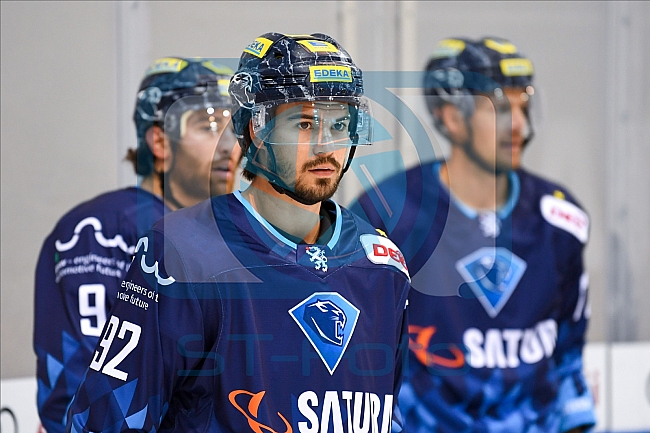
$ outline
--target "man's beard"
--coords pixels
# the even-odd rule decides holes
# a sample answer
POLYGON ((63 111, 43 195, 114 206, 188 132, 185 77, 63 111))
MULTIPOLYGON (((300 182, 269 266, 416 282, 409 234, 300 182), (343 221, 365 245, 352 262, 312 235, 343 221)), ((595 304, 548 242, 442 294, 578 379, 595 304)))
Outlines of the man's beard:
POLYGON ((332 197, 337 190, 342 177, 340 163, 330 156, 323 156, 307 163, 301 168, 301 174, 307 172, 308 170, 324 163, 329 163, 334 167, 338 174, 336 178, 326 178, 316 179, 316 186, 311 186, 305 185, 299 177, 296 181, 294 190, 297 195, 309 201, 314 202, 318 202, 326 200, 332 197))

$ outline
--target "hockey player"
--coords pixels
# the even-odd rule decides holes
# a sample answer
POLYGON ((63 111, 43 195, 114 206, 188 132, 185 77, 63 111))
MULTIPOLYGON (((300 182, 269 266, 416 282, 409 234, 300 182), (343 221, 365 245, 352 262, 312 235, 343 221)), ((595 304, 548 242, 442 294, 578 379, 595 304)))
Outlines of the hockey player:
POLYGON ((68 427, 71 432, 137 430, 142 431, 284 432, 401 431, 400 415, 394 411, 401 374, 400 339, 405 333, 405 307, 410 285, 403 258, 394 244, 347 210, 330 200, 358 145, 369 144, 369 116, 363 96, 362 73, 338 42, 323 34, 293 35, 266 33, 247 46, 229 86, 234 105, 233 122, 244 156, 244 176, 252 183, 245 191, 218 197, 165 216, 137 245, 136 257, 117 294, 117 301, 84 381, 78 389, 68 414, 68 427))
POLYGON ((193 204, 214 194, 223 194, 229 176, 227 171, 230 152, 236 141, 230 120, 230 100, 227 91, 232 71, 208 59, 161 58, 155 61, 145 74, 139 89, 134 115, 138 141, 138 149, 129 151, 127 156, 142 179, 140 186, 108 192, 79 205, 62 217, 43 245, 36 270, 34 347, 37 357, 38 409, 42 424, 49 433, 59 433, 65 430, 64 415, 91 359, 111 306, 117 302, 118 287, 128 270, 139 237, 168 211, 193 204))
POLYGON ((435 127, 451 142, 450 159, 423 164, 394 176, 362 196, 352 209, 366 216, 374 226, 383 228, 403 252, 414 280, 409 300, 410 355, 399 402, 408 432, 557 432, 580 431, 594 425, 593 403, 582 373, 582 350, 589 311, 586 297, 588 282, 581 255, 588 236, 588 217, 566 189, 520 168, 521 153, 534 134, 529 110, 534 105, 533 66, 510 42, 495 37, 478 40, 446 39, 439 42, 424 72, 424 90, 435 127))

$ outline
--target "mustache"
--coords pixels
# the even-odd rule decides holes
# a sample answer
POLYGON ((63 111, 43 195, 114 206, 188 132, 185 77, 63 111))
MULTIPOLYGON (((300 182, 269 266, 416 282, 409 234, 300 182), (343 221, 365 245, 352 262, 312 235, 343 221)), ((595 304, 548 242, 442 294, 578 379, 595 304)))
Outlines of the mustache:
POLYGON ((301 171, 303 173, 324 163, 328 163, 334 166, 336 170, 340 170, 342 165, 331 156, 325 155, 321 155, 315 159, 304 164, 301 171))

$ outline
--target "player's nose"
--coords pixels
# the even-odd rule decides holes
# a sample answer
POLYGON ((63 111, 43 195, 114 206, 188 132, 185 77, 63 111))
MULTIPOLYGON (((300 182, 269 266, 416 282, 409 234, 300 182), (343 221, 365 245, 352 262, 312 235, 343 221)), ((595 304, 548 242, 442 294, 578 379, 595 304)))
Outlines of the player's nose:
POLYGON ((220 134, 217 145, 217 152, 218 152, 224 155, 230 155, 234 146, 237 141, 235 133, 231 123, 229 123, 220 134))
POLYGON ((517 106, 512 106, 512 125, 513 135, 517 134, 521 135, 527 123, 527 118, 523 109, 517 106))

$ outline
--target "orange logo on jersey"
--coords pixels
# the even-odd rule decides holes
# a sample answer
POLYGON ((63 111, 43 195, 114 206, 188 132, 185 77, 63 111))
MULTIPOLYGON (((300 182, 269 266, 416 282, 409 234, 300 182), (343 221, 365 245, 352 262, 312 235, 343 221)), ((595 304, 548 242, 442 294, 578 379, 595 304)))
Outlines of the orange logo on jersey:
MULTIPOLYGON (((229 400, 233 406, 245 416, 251 429, 256 433, 263 433, 262 429, 269 433, 278 433, 277 431, 268 426, 263 424, 256 420, 258 413, 259 407, 266 391, 262 391, 255 394, 245 390, 235 390, 229 393, 229 400), (236 401, 236 397, 241 394, 245 394, 251 397, 247 407, 247 411, 240 406, 236 401)), ((278 416, 282 419, 286 427, 285 433, 292 433, 292 428, 290 424, 282 414, 278 412, 278 416)))
POLYGON ((465 366, 464 353, 454 344, 449 345, 448 350, 455 356, 452 358, 448 358, 429 352, 430 343, 432 338, 436 331, 436 326, 421 327, 414 325, 409 325, 408 329, 409 335, 409 348, 420 362, 425 365, 430 367, 437 366, 455 369, 465 366))

